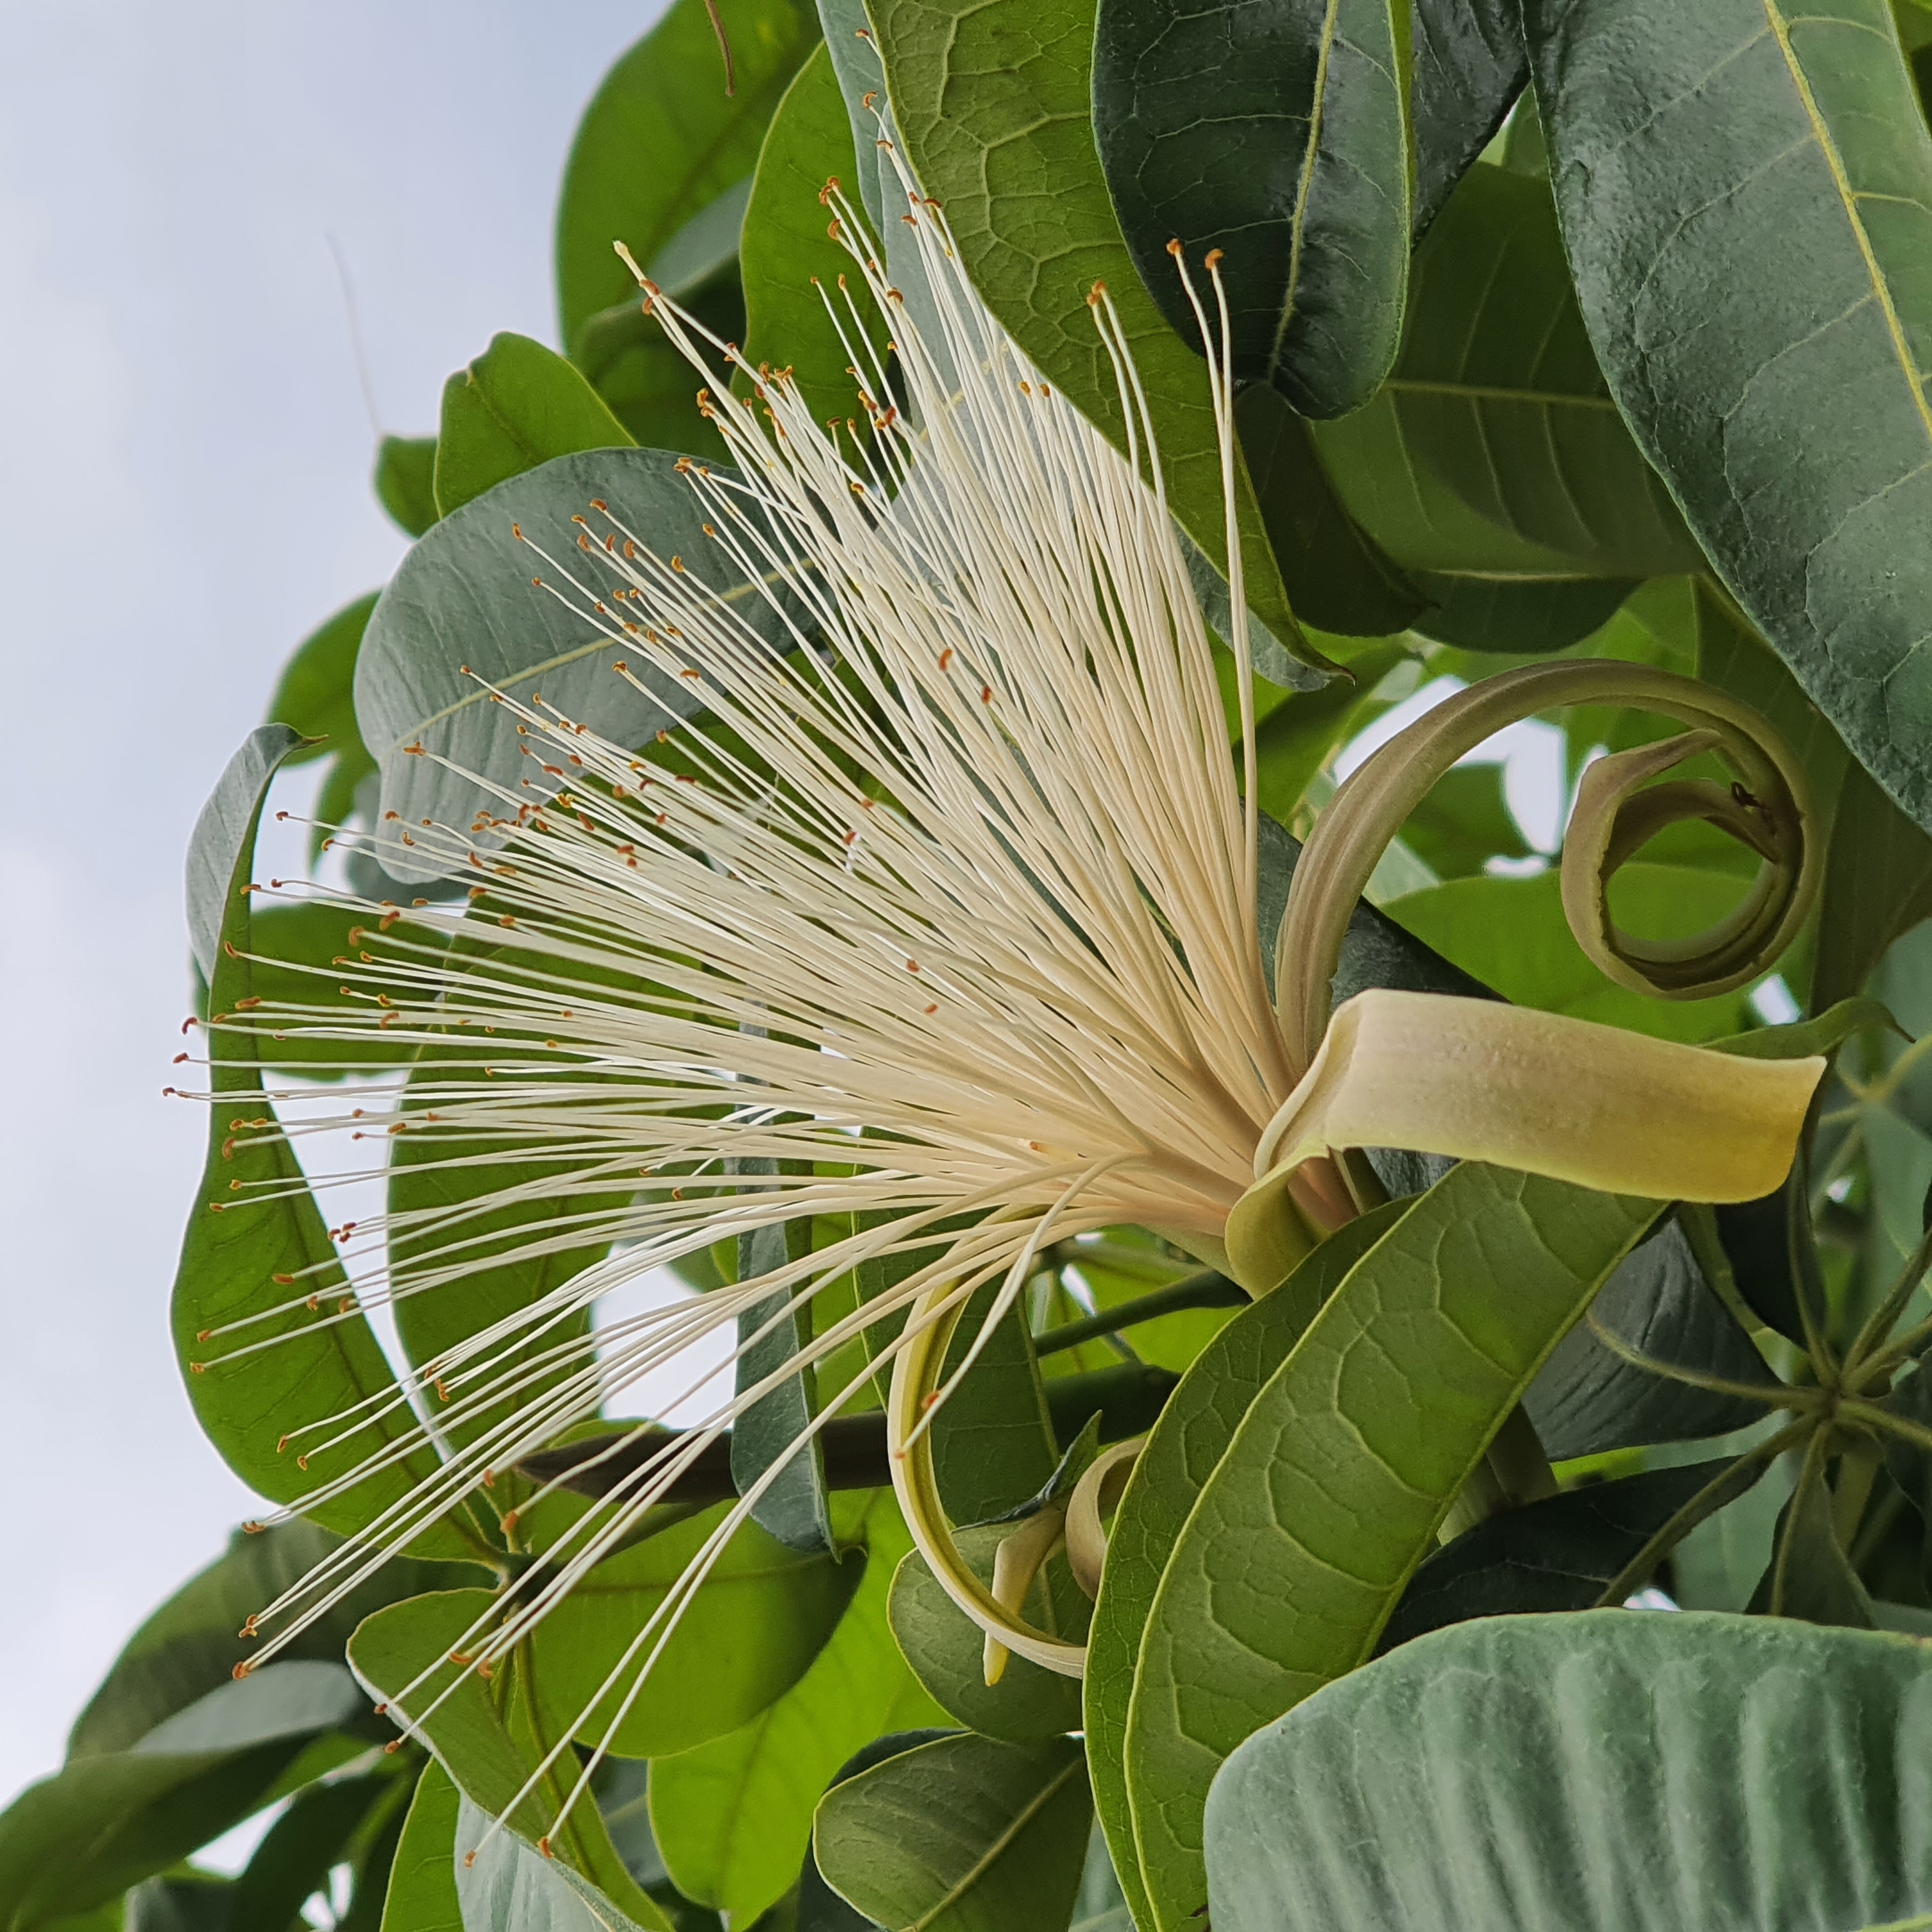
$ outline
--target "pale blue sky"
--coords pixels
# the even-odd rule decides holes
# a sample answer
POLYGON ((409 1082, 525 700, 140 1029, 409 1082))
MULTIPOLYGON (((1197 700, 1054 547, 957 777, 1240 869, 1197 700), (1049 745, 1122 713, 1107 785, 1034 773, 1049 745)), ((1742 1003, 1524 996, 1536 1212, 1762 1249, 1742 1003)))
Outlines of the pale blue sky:
POLYGON ((36 8, 13 0, 0 81, 0 513, 14 814, 0 824, 0 960, 10 1024, 0 1186, 7 1252, 0 1277, 0 1465, 8 1479, 0 1625, 0 1798, 56 1764, 70 1718, 135 1621, 218 1549, 245 1501, 192 1421, 166 1343, 166 1304, 177 1242, 202 1154, 196 1110, 160 1099, 188 995, 179 882, 187 831, 229 752, 260 716, 280 660, 321 616, 384 579, 403 548, 366 486, 373 444, 327 238, 338 242, 354 278, 382 426, 429 430, 442 379, 503 327, 554 339, 548 238, 555 192, 574 119, 605 68, 658 12, 657 0, 530 8, 492 0, 69 0, 36 8))

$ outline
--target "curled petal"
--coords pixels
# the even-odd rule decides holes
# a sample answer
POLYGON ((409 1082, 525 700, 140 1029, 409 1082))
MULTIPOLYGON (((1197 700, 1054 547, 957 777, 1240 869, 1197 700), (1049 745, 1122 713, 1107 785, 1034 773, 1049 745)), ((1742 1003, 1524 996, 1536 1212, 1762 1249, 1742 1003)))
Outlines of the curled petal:
POLYGON ((1257 1181, 1230 1215, 1226 1239, 1235 1277, 1257 1294, 1274 1287, 1310 1240, 1288 1196, 1290 1180, 1300 1165, 1333 1150, 1382 1145, 1485 1162, 1606 1192, 1666 1199, 1728 1203, 1759 1198, 1779 1186, 1788 1171, 1823 1058, 1751 1060, 1499 1002, 1373 989, 1338 1009, 1308 1073, 1269 1124, 1256 1151, 1257 1181))

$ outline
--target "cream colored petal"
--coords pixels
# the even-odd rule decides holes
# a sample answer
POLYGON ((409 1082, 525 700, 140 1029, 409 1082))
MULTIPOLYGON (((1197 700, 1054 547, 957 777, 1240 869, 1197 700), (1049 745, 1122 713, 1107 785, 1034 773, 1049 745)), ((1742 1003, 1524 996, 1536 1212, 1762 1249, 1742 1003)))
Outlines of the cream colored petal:
POLYGON ((1750 1061, 1582 1020, 1492 1001, 1376 989, 1358 995, 1336 1012, 1310 1072, 1269 1124, 1256 1150, 1257 1183, 1231 1214, 1226 1239, 1235 1277, 1258 1294, 1277 1285, 1284 1257, 1304 1238, 1286 1196, 1288 1179, 1299 1164, 1327 1150, 1381 1145, 1485 1162, 1611 1192, 1706 1202, 1748 1201, 1773 1191, 1788 1172, 1810 1099, 1826 1064, 1822 1058, 1750 1061))

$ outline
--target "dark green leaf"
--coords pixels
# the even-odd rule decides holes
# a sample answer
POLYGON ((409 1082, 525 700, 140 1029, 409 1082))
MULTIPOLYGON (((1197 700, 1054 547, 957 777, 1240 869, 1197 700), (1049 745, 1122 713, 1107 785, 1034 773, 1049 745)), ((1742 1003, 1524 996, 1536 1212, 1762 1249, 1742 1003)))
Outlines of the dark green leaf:
POLYGON ((1123 1760, 1130 1698, 1142 1634, 1166 1558, 1196 1498, 1222 1457, 1251 1402, 1354 1264, 1407 1208, 1399 1202, 1359 1218, 1319 1246, 1285 1284, 1228 1322, 1200 1353, 1154 1427, 1121 1498, 1108 1545, 1101 1589, 1088 1634, 1084 1711, 1094 1802, 1121 1881, 1142 1923, 1151 1924, 1134 1839, 1123 1760))
POLYGON ((230 1907, 238 1927, 288 1928, 311 1894, 326 1890, 332 1868, 342 1861, 350 1840, 374 1804, 387 1793, 394 1780, 386 1777, 364 1777, 318 1784, 298 1794, 258 1845, 238 1882, 230 1907))
POLYGON ((1820 1008, 1858 994, 1893 940, 1932 914, 1932 838, 1904 814, 1860 765, 1852 764, 1846 771, 1837 802, 1822 892, 1811 1003, 1820 1008))
POLYGON ((1306 1702, 1244 1745, 1218 1780, 1208 1817, 1212 1916, 1216 1932, 1389 1932, 1389 1928, 1454 1925, 1459 1931, 1648 1932, 1658 1926, 1777 1932, 1907 1926, 1932 1907, 1932 1837, 1924 1828, 1932 1648, 1902 1638, 1706 1615, 1610 1612, 1472 1622, 1409 1644, 1306 1702))
POLYGON ((408 1812, 392 1868, 380 1932, 466 1932, 455 1885, 454 1848, 460 1800, 457 1788, 440 1765, 433 1760, 424 1766, 408 1812))
MULTIPOLYGON (((340 1546, 338 1538, 300 1519, 254 1534, 236 1532, 226 1554, 194 1577, 145 1621, 131 1636, 75 1724, 68 1744, 70 1760, 127 1749, 159 1723, 228 1682, 251 1647, 238 1635, 243 1624, 340 1546)), ((349 1636, 362 1618, 386 1604, 464 1579, 445 1564, 394 1558, 277 1653, 284 1660, 340 1663, 349 1636)))
POLYGON ((656 1757, 690 1749, 742 1726, 782 1696, 806 1672, 838 1625, 865 1570, 862 1555, 802 1554, 786 1548, 754 1524, 738 1530, 621 1718, 616 1706, 631 1692, 638 1665, 657 1647, 651 1637, 601 1702, 592 1702, 726 1512, 722 1505, 658 1533, 598 1564, 546 1618, 530 1642, 538 1717, 549 1736, 571 1732, 626 1757, 656 1757))
POLYGON ((1123 1755, 1142 1872, 1162 1932, 1181 1932, 1205 1895, 1200 1822, 1209 1784, 1223 1759, 1250 1732, 1364 1660, 1456 1496, 1554 1347, 1660 1208, 1465 1161, 1421 1198, 1350 1270, 1251 1406, 1173 1544, 1142 1640, 1123 1755), (1415 1390, 1453 1387, 1455 1402, 1418 1405, 1415 1390))
MULTIPOLYGON (((1171 330, 1138 280, 1094 148, 1090 116, 1095 0, 883 0, 873 16, 894 112, 907 156, 926 191, 942 202, 973 284, 1030 358, 1112 440, 1124 447, 1127 430, 1116 380, 1088 304, 1095 281, 1106 283, 1134 356, 1160 444, 1169 504, 1179 524, 1225 578, 1225 524, 1220 466, 1204 367, 1198 356, 1171 330)), ((1300 635, 1248 487, 1239 483, 1247 602, 1281 650, 1304 664, 1326 665, 1300 635)))
POLYGON ((1582 1322, 1560 1341, 1525 1399, 1525 1406, 1550 1458, 1560 1461, 1628 1447, 1724 1435, 1755 1422, 1765 1414, 1766 1405, 1655 1375, 1613 1353, 1592 1331, 1598 1324, 1631 1350, 1688 1372, 1775 1391, 1780 1385, 1745 1332, 1708 1284, 1680 1222, 1668 1219, 1613 1271, 1582 1322))
POLYGON ((1527 0, 1524 24, 1579 299, 1620 406, 1738 599, 1868 768, 1916 820, 1932 823, 1932 694, 1921 663, 1932 619, 1932 557, 1921 540, 1932 502, 1932 415, 1924 380, 1932 288, 1922 266, 1932 212, 1932 145, 1887 8, 1876 0, 1830 0, 1795 14, 1779 0, 1527 0))
POLYGON ((387 434, 380 442, 372 482, 379 500, 396 524, 412 538, 421 536, 439 518, 434 486, 436 442, 435 436, 409 438, 387 434))
MULTIPOLYGON (((406 556, 371 618, 357 668, 356 706, 365 742, 382 769, 382 811, 412 826, 424 818, 460 828, 500 800, 464 776, 514 788, 524 774, 514 722, 478 679, 527 700, 536 694, 617 742, 638 745, 695 706, 690 691, 642 672, 654 695, 647 697, 610 673, 626 653, 582 615, 530 584, 543 566, 512 536, 513 525, 553 554, 568 546, 576 533, 569 520, 602 500, 628 529, 646 532, 661 555, 682 555, 757 628, 776 640, 782 628, 761 594, 739 578, 704 531, 705 511, 668 451, 598 451, 559 458, 502 484, 440 522, 406 556), (417 743, 436 757, 410 754, 417 743)), ((387 848, 383 861, 397 878, 435 876, 432 860, 404 868, 406 855, 387 848)))
POLYGON ((1498 130, 1528 77, 1516 8, 1509 0, 1412 0, 1413 67, 1411 106, 1416 157, 1414 223, 1418 236, 1426 230, 1469 166, 1498 130))
POLYGON ((244 1681, 223 1685, 146 1735, 133 1748, 76 1760, 54 1776, 29 1786, 0 1817, 0 1927, 21 1932, 85 1911, 179 1860, 265 1803, 277 1779, 311 1738, 366 1713, 367 1702, 341 1666, 310 1662, 268 1666, 244 1681))
POLYGON ((557 214, 556 256, 563 338, 574 356, 582 326, 596 313, 634 298, 634 286, 611 245, 621 240, 648 266, 687 223, 752 172, 768 123, 790 78, 820 37, 815 12, 797 0, 740 0, 727 16, 735 68, 736 92, 728 97, 717 42, 702 0, 676 0, 652 32, 630 49, 608 73, 580 123, 566 170, 557 214))
POLYGON ((1568 647, 1594 633, 1610 620, 1637 586, 1637 580, 1617 577, 1491 578, 1448 572, 1415 572, 1412 580, 1435 602, 1414 621, 1422 635, 1461 649, 1486 653, 1544 654, 1568 647))
POLYGON ((50 1932, 230 1932, 230 1911, 235 1888, 232 1882, 208 1874, 190 1877, 157 1877, 146 1880, 95 1915, 60 1921, 50 1932))
MULTIPOLYGON (((1316 425, 1316 444, 1342 503, 1399 568, 1478 587, 1514 586, 1533 599, 1558 586, 1699 570, 1703 559, 1610 400, 1577 308, 1546 185, 1490 166, 1472 170, 1417 251, 1403 344, 1389 380, 1368 406, 1342 420, 1316 425)), ((1544 647, 1574 642, 1574 621, 1544 647)))
MULTIPOLYGON (((818 1869, 814 1856, 808 1850, 798 1887, 796 1932, 871 1932, 874 1924, 831 1888, 818 1869)), ((924 1730, 894 1732, 880 1738, 854 1754, 830 1781, 828 1790, 895 1756, 948 1735, 944 1732, 924 1730)))
MULTIPOLYGON (((918 1552, 904 1557, 894 1578, 888 1607, 892 1628, 905 1660, 937 1703, 962 1724, 977 1733, 1022 1744, 1078 1730, 1081 1723, 1081 1689, 1078 1682, 1010 1654, 999 1683, 988 1687, 983 1679, 983 1632, 952 1600, 918 1552)), ((994 1551, 1012 1526, 990 1525, 958 1531, 955 1540, 969 1567, 990 1587, 994 1551)), ((1022 1614, 1036 1627, 1058 1634, 1064 1627, 1053 1613, 1045 1576, 1038 1579, 1022 1614)))
POLYGON ((1806 1335, 1799 1310, 1790 1244, 1794 1198, 1808 1228, 1809 1215, 1802 1169, 1796 1169, 1781 1189, 1772 1194, 1747 1203, 1722 1204, 1713 1210, 1717 1232, 1739 1296, 1769 1328, 1802 1346, 1806 1335))
POLYGON ((1816 1624, 1868 1630, 1876 1626, 1871 1598, 1854 1571, 1835 1532, 1832 1490, 1825 1480, 1822 1457, 1808 1455, 1796 1488, 1779 1517, 1770 1564, 1748 1608, 1753 1612, 1795 1618, 1816 1624))
MULTIPOLYGON (((817 47, 792 81, 766 137, 745 219, 741 263, 746 313, 746 354, 750 363, 790 369, 815 418, 844 421, 860 414, 859 392, 872 382, 851 373, 850 358, 824 298, 830 296, 848 334, 860 326, 838 295, 839 280, 853 269, 850 259, 827 232, 831 213, 819 199, 830 176, 851 183, 856 172, 850 122, 829 50, 817 47)), ((862 292, 858 315, 882 348, 884 331, 862 292)))
POLYGON ((444 388, 434 482, 437 508, 443 517, 502 482, 558 457, 586 451, 629 446, 635 440, 586 380, 567 360, 527 337, 501 332, 481 357, 449 378, 444 388))
POLYGON ((1428 1557, 1415 1572, 1377 1644, 1378 1655, 1434 1630, 1472 1618, 1515 1613, 1587 1610, 1678 1510, 1732 1466, 1726 1458, 1589 1484, 1489 1517, 1428 1557))
POLYGON ((1305 416, 1340 416, 1366 402, 1390 367, 1400 333, 1409 259, 1412 194, 1406 10, 1382 0, 1217 0, 1181 10, 1154 0, 1100 0, 1093 47, 1093 132, 1122 230, 1143 284, 1181 340, 1197 344, 1198 328, 1168 247, 1178 238, 1192 264, 1219 248, 1232 318, 1234 370, 1238 380, 1268 382, 1305 416))
POLYGON ((810 1840, 812 1810, 828 1780, 855 1751, 884 1732, 947 1721, 903 1664, 886 1622, 886 1606, 892 1573, 910 1543, 890 1493, 875 1498, 866 1516, 866 1572, 837 1630, 794 1689, 751 1724, 709 1744, 653 1763, 650 1791, 651 1822, 669 1875, 682 1894, 748 1924, 784 1895, 796 1882, 810 1840))
MULTIPOLYGON (((752 1508, 753 1519, 782 1543, 800 1551, 829 1551, 833 1547, 823 1442, 816 1434, 795 1449, 818 1413, 817 1370, 808 1364, 742 1409, 734 1418, 730 1440, 732 1478, 741 1496, 748 1493, 776 1464, 783 1466, 752 1508)), ((811 1305, 792 1308, 793 1290, 787 1288, 742 1311, 738 1318, 734 1386, 741 1396, 793 1360, 809 1345, 813 1316, 811 1305)), ((744 1282, 783 1268, 810 1252, 811 1228, 808 1220, 766 1227, 739 1237, 738 1279, 744 1282)), ((747 1163, 746 1171, 775 1172, 772 1162, 747 1163)))
MULTIPOLYGON (((280 1502, 296 1502, 365 1455, 411 1432, 406 1408, 381 1412, 313 1472, 278 1447, 290 1432, 355 1409, 396 1385, 364 1313, 337 1302, 346 1285, 312 1195, 285 1140, 237 1127, 241 1120, 274 1118, 254 1070, 253 1036, 217 1026, 208 1030, 212 1106, 208 1158, 183 1241, 173 1293, 172 1330, 196 1415, 226 1461, 256 1492, 280 1502), (225 1362, 228 1349, 274 1336, 278 1346, 225 1362), (313 1313, 302 1305, 304 1292, 330 1298, 313 1313), (239 1192, 250 1185, 284 1190, 253 1200, 239 1192), (208 1332, 245 1322, 226 1337, 208 1332)), ((272 772, 299 740, 285 726, 260 727, 232 760, 196 824, 188 860, 188 923, 218 1018, 253 995, 249 880, 256 824, 272 772)), ((311 1511, 324 1526, 345 1532, 361 1528, 435 1472, 436 1456, 424 1446, 311 1511)), ((459 1559, 478 1552, 474 1540, 443 1524, 428 1529, 411 1546, 416 1554, 459 1559)))
MULTIPOLYGON (((1429 598, 1406 580, 1343 506, 1316 451, 1308 422, 1270 385, 1255 383, 1240 394, 1235 411, 1240 440, 1263 525, 1292 606, 1306 622, 1346 636, 1380 636, 1401 630, 1428 608, 1429 598)), ((1338 680, 1334 687, 1345 700, 1359 694, 1338 680)))
MULTIPOLYGON (((1060 1458, 1055 1430, 1019 1303, 1016 1303, 986 1342, 972 1370, 947 1397, 931 1423, 935 1471, 941 1502, 953 1522, 968 1525, 1000 1517, 1031 1499, 1052 1475, 1060 1458)), ((991 1282, 969 1301, 946 1354, 946 1372, 956 1368, 977 1339, 999 1286, 991 1282)))
POLYGON ((337 756, 361 770, 373 769, 356 728, 352 696, 353 674, 361 641, 379 593, 371 592, 339 610, 308 637, 285 664, 267 710, 270 721, 290 726, 310 742, 295 748, 284 762, 296 764, 316 757, 337 756))
POLYGON ((892 1757, 830 1790, 818 1806, 812 1845, 817 1865, 833 1888, 877 1924, 894 1927, 918 1925, 934 1932, 1064 1932, 1079 1883, 1090 1813, 1080 1744, 1065 1738, 1023 1746, 968 1735, 939 1739, 892 1757))

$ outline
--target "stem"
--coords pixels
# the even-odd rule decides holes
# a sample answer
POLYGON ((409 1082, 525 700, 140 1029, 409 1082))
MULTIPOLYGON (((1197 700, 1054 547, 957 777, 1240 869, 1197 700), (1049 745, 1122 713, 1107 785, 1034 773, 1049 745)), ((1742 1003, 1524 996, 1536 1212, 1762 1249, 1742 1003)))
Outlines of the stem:
POLYGON ((1856 1378, 1864 1358, 1884 1340, 1910 1300, 1932 1263, 1932 1226, 1929 1224, 1883 1302, 1871 1312, 1852 1342, 1846 1357, 1844 1372, 1848 1383, 1856 1378))
POLYGON ((1786 1514, 1773 1559, 1768 1610, 1772 1616, 1784 1615, 1786 1580, 1805 1496, 1810 1487, 1822 1484, 1828 1432, 1821 1430, 1814 1433, 1808 1444, 1804 1459, 1786 1514))
POLYGON ((1768 1408, 1785 1408, 1801 1412, 1820 1408, 1824 1399, 1818 1391, 1793 1388, 1781 1383, 1772 1386, 1744 1383, 1706 1374, 1666 1362, 1636 1349, 1601 1324, 1593 1306, 1585 1318, 1591 1333, 1610 1352, 1626 1362, 1663 1378, 1720 1394, 1760 1402, 1768 1408))
POLYGON ((1778 1457, 1810 1431, 1813 1425, 1808 1420, 1792 1423, 1740 1458, 1685 1502, 1608 1583, 1592 1607, 1619 1606, 1644 1583, 1666 1555, 1703 1521, 1752 1487, 1778 1457))
POLYGON ((1048 1330, 1033 1338, 1035 1355, 1043 1358, 1180 1310, 1240 1306, 1250 1300, 1244 1291, 1216 1270, 1200 1270, 1179 1281, 1084 1318, 1048 1330))
POLYGON ((1848 1552, 1852 1549, 1882 1459, 1881 1450, 1874 1444, 1862 1444, 1847 1450, 1841 1459, 1838 1480, 1832 1497, 1833 1534, 1840 1548, 1848 1552))

